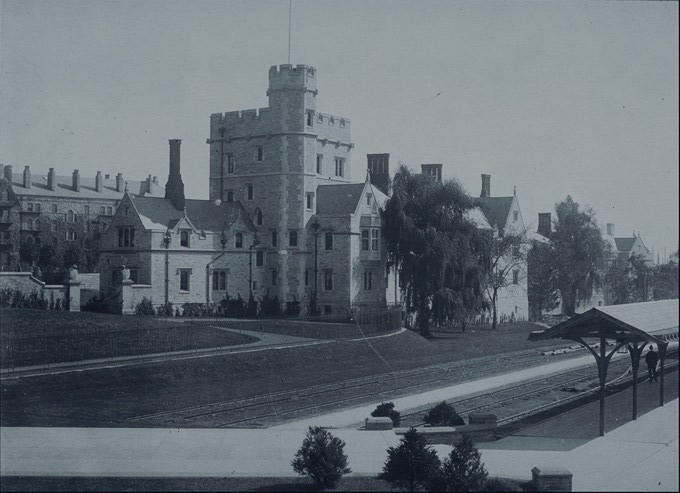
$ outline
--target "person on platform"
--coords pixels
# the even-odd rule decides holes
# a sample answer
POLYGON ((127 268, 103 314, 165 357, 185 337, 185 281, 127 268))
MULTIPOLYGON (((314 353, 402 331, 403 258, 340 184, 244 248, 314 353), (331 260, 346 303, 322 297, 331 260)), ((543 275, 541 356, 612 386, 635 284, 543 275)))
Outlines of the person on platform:
POLYGON ((656 371, 658 360, 659 360, 658 355, 654 350, 654 346, 650 345, 648 352, 645 357, 645 360, 647 365, 650 383, 653 381, 657 381, 657 369, 656 371))

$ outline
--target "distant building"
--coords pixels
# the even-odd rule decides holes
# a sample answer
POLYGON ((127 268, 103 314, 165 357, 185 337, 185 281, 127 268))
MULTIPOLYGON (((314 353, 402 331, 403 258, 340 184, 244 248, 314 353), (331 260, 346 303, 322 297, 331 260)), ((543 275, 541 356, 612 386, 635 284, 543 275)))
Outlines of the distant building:
POLYGON ((17 243, 18 233, 17 222, 19 217, 18 210, 19 201, 14 192, 10 181, 0 177, 0 270, 12 270, 13 265, 18 264, 18 252, 12 247, 17 243))

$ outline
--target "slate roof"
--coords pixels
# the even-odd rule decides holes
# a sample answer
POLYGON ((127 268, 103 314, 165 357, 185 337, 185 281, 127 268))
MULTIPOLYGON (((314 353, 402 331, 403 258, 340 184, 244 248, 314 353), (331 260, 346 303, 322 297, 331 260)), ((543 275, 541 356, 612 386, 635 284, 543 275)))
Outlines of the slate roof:
POLYGON ((624 237, 620 238, 614 238, 615 243, 616 247, 619 252, 626 252, 631 251, 634 244, 637 239, 636 237, 624 237))
POLYGON ((483 211, 479 207, 475 207, 466 211, 465 217, 474 224, 479 229, 493 229, 486 217, 483 211))
MULTIPOLYGON (((188 199, 185 202, 187 217, 197 230, 204 231, 220 232, 230 228, 240 216, 248 228, 255 229, 239 202, 223 202, 218 205, 213 201, 188 199)), ((184 211, 176 209, 169 199, 152 197, 131 197, 132 202, 140 215, 146 228, 151 229, 164 229, 174 227, 184 216, 184 211)))
POLYGON ((350 184, 320 185, 317 188, 317 204, 316 213, 321 214, 334 215, 353 214, 357 208, 358 202, 361 198, 365 183, 350 184))
POLYGON ((509 197, 481 197, 477 199, 483 210, 489 223, 493 226, 499 228, 504 228, 507 220, 514 196, 509 197))
MULTIPOLYGON (((55 190, 49 190, 47 186, 47 175, 32 173, 31 178, 32 187, 27 189, 23 187, 23 172, 12 172, 12 179, 13 188, 17 196, 36 196, 72 198, 105 199, 120 200, 125 193, 116 191, 116 177, 106 179, 102 174, 102 192, 96 192, 95 176, 80 176, 80 191, 74 191, 72 184, 72 176, 55 176, 56 185, 55 190)), ((127 183, 130 195, 140 196, 142 195, 149 196, 146 191, 146 180, 128 180, 124 179, 127 183)), ((164 197, 165 193, 164 187, 157 183, 153 183, 154 193, 149 195, 155 197, 164 197)))

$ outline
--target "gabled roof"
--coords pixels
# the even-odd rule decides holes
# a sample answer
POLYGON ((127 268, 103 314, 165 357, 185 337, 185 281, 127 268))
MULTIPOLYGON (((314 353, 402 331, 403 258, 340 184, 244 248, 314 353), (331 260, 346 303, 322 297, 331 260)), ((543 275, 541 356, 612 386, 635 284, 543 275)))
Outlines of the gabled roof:
POLYGON ((478 207, 474 207, 466 211, 465 217, 475 225, 479 229, 485 229, 489 230, 493 229, 486 217, 483 211, 478 207))
MULTIPOLYGON (((226 230, 240 218, 249 229, 254 229, 252 223, 247 217, 240 202, 222 202, 218 204, 209 200, 201 200, 187 199, 185 203, 186 209, 186 215, 192 225, 199 231, 205 231, 220 232, 226 230)), ((150 197, 130 197, 146 229, 160 229, 173 228, 184 216, 184 210, 177 210, 169 199, 150 197)))
MULTIPOLYGON (((80 191, 74 191, 73 186, 72 176, 61 176, 55 175, 55 191, 47 188, 47 175, 31 173, 31 188, 23 188, 23 173, 12 172, 12 179, 13 188, 18 196, 48 196, 71 198, 92 198, 120 200, 125 192, 116 190, 116 177, 108 178, 102 177, 102 192, 96 192, 96 178, 80 175, 80 191)), ((150 194, 146 193, 146 180, 139 181, 135 180, 124 180, 127 184, 130 195, 143 196, 164 197, 165 189, 158 183, 153 184, 154 193, 150 194)))
POLYGON ((532 332, 528 340, 539 340, 559 338, 569 339, 573 337, 599 337, 599 330, 603 329, 607 338, 619 340, 662 342, 678 332, 678 299, 649 302, 595 307, 579 315, 573 317, 549 329, 532 332))
POLYGON ((626 252, 631 251, 637 239, 636 237, 623 237, 621 238, 614 238, 614 240, 616 247, 619 252, 626 252))
POLYGON ((356 210, 364 189, 366 183, 358 183, 354 184, 319 185, 317 188, 317 205, 316 214, 334 215, 353 214, 356 210))
POLYGON ((508 197, 481 197, 477 199, 483 210, 489 223, 496 228, 504 228, 511 208, 514 196, 508 197))

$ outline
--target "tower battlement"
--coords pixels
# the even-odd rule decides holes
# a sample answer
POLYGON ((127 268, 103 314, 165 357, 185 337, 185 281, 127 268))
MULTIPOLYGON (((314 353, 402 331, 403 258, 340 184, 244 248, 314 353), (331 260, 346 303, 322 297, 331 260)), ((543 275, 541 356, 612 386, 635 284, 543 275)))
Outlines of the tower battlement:
POLYGON ((298 65, 294 67, 288 64, 281 64, 283 65, 270 67, 269 74, 269 87, 268 94, 273 91, 290 90, 304 90, 316 92, 316 72, 314 68, 306 65, 298 65))

